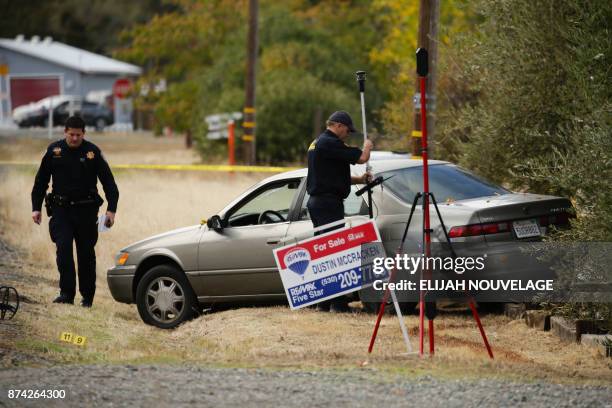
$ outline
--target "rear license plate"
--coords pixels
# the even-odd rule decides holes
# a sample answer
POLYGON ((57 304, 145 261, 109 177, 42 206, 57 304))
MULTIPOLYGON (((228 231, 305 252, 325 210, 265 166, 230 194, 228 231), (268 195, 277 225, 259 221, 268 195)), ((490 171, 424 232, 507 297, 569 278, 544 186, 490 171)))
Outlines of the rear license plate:
POLYGON ((524 238, 540 236, 541 232, 536 220, 530 219, 532 220, 522 220, 513 222, 513 228, 517 238, 524 238))

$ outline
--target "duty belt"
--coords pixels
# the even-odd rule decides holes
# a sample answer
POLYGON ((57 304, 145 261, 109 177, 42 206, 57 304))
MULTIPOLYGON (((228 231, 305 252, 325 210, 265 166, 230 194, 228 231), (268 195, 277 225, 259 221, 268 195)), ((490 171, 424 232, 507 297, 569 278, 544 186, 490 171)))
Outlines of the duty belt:
POLYGON ((50 206, 57 207, 77 206, 90 205, 95 204, 99 206, 101 205, 103 201, 100 196, 96 193, 92 193, 85 195, 76 197, 74 196, 62 195, 55 193, 49 193, 46 198, 47 202, 50 206))
POLYGON ((311 195, 311 197, 318 198, 325 198, 334 199, 339 201, 343 201, 344 199, 341 197, 335 194, 331 193, 321 193, 323 194, 319 194, 311 195))

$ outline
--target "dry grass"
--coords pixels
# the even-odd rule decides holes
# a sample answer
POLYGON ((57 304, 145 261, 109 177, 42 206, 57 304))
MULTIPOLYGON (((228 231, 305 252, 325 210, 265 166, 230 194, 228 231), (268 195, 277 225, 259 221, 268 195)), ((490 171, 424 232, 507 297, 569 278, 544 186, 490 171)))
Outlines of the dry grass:
MULTIPOLYGON (((113 164, 191 164, 200 162, 200 157, 195 150, 184 149, 184 138, 178 136, 168 137, 153 137, 148 133, 135 133, 131 134, 121 133, 87 133, 86 138, 101 147, 108 160, 113 164)), ((62 137, 61 133, 57 132, 51 140, 44 137, 32 138, 22 135, 11 138, 2 142, 0 153, 0 160, 15 160, 39 163, 46 146, 52 141, 62 137)), ((28 133, 21 129, 21 133, 28 133)))
MULTIPOLYGON (((29 196, 33 175, 32 169, 2 171, 0 167, 0 225, 2 238, 23 252, 20 273, 26 278, 15 284, 19 291, 34 302, 25 305, 16 318, 27 330, 25 338, 0 340, 18 351, 42 356, 49 360, 65 363, 82 362, 140 363, 149 362, 191 363, 259 367, 358 368, 418 375, 424 373, 454 377, 502 377, 522 380, 540 378, 556 382, 584 382, 610 384, 612 380, 610 359, 586 353, 579 345, 562 343, 551 334, 528 328, 521 322, 494 315, 483 316, 483 322, 497 358, 491 361, 487 358, 477 330, 469 315, 443 313, 436 321, 437 351, 434 359, 403 355, 404 347, 396 318, 387 316, 383 321, 375 351, 366 364, 368 343, 375 317, 361 313, 346 315, 324 314, 310 310, 292 311, 284 307, 246 308, 208 314, 185 324, 173 331, 158 330, 142 323, 134 306, 114 302, 106 286, 105 271, 113 262, 112 257, 122 246, 155 233, 199 222, 200 218, 213 214, 240 192, 264 176, 230 175, 214 173, 175 172, 123 172, 116 174, 121 193, 117 223, 110 233, 101 234, 97 247, 98 261, 98 289, 94 306, 90 311, 79 307, 51 304, 50 300, 56 295, 58 275, 54 265, 54 249, 49 239, 47 225, 37 226, 31 222, 29 196), (59 336, 64 330, 87 337, 87 346, 83 348, 60 342, 59 336)), ((410 316, 406 319, 415 349, 417 345, 417 317, 410 316)))
MULTIPOLYGON (((120 248, 146 237, 176 228, 200 223, 201 219, 209 217, 219 211, 242 191, 264 176, 233 176, 225 174, 197 173, 193 172, 185 173, 154 171, 152 172, 120 172, 115 174, 120 191, 120 199, 115 225, 111 231, 100 234, 96 249, 98 264, 98 275, 97 286, 103 289, 106 285, 105 271, 113 265, 114 256, 120 248)), ((56 278, 57 272, 53 270, 55 249, 50 241, 48 229, 48 219, 43 215, 43 223, 39 226, 32 222, 31 217, 30 193, 34 175, 33 170, 28 169, 17 171, 10 171, 0 175, 0 217, 6 226, 4 233, 8 242, 16 247, 26 249, 30 261, 38 265, 44 265, 51 270, 44 275, 48 278, 56 278)))

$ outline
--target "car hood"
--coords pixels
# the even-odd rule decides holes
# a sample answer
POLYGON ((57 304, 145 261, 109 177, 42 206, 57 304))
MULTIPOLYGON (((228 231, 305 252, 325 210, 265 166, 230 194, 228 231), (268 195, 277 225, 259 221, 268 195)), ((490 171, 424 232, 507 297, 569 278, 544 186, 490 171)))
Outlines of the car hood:
POLYGON ((206 227, 199 224, 196 225, 185 227, 180 228, 166 232, 149 237, 131 244, 125 247, 120 250, 122 252, 132 252, 139 249, 150 246, 156 246, 164 241, 168 239, 175 238, 180 235, 193 233, 195 231, 206 227))
POLYGON ((38 103, 33 102, 26 105, 23 105, 16 108, 12 111, 12 116, 14 120, 19 121, 24 119, 29 115, 41 108, 40 107, 38 103))

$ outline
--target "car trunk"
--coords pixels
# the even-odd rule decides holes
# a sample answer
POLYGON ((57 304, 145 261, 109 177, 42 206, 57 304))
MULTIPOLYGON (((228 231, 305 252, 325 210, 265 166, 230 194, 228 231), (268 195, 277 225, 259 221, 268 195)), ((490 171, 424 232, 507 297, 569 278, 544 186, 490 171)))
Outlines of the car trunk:
POLYGON ((460 201, 457 205, 474 209, 476 217, 481 223, 464 226, 453 227, 450 233, 451 237, 461 237, 482 235, 487 242, 491 243, 503 241, 522 240, 538 240, 547 233, 551 226, 564 227, 568 225, 572 210, 571 202, 565 198, 524 193, 512 193, 503 195, 460 201))

